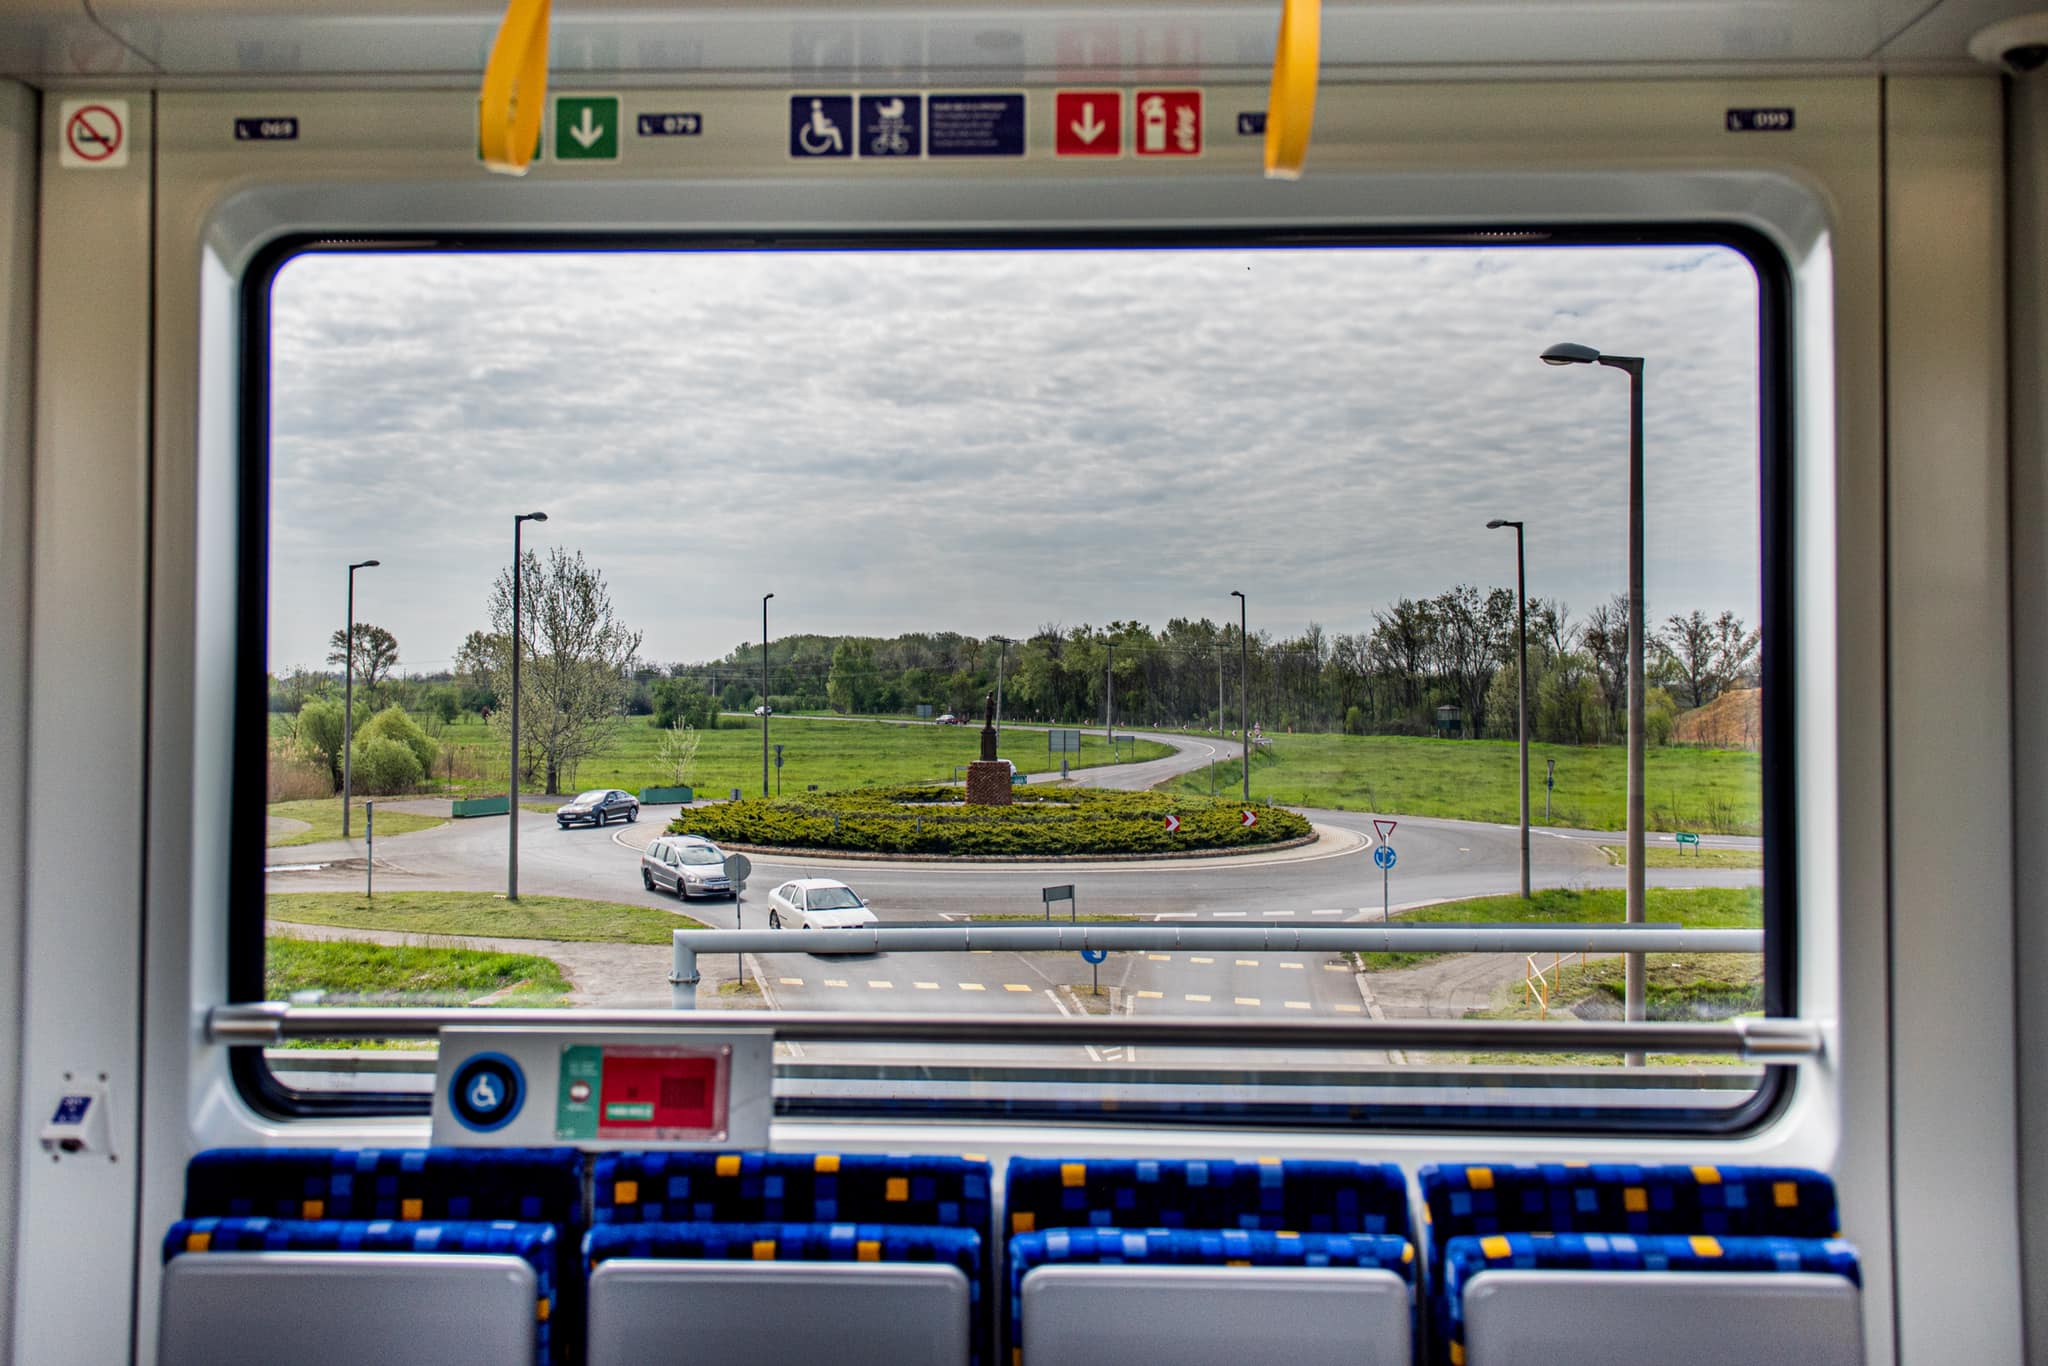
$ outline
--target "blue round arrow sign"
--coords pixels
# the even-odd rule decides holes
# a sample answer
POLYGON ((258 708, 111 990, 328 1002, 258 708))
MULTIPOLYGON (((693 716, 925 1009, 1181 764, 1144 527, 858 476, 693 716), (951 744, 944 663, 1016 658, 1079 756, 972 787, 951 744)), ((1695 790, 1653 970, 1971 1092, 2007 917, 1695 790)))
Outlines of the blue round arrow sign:
POLYGON ((1084 949, 1080 951, 1082 959, 1091 964, 1099 964, 1107 959, 1107 951, 1100 949, 1084 949))
POLYGON ((1382 844, 1373 850, 1373 860, 1377 866, 1383 870, 1389 870, 1395 866, 1396 860, 1395 850, 1389 845, 1382 844))

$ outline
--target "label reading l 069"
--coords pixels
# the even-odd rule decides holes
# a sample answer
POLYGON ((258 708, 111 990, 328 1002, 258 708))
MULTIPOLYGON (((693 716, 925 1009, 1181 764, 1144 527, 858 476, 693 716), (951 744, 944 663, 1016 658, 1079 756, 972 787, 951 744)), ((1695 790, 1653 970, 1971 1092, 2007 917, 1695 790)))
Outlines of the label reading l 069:
POLYGON ((236 141, 281 141, 298 140, 299 126, 296 117, 274 117, 270 118, 238 118, 234 120, 236 141))
POLYGON ((1726 131, 1733 132, 1792 131, 1795 123, 1794 110, 1790 108, 1747 108, 1743 109, 1728 109, 1726 117, 1726 131))

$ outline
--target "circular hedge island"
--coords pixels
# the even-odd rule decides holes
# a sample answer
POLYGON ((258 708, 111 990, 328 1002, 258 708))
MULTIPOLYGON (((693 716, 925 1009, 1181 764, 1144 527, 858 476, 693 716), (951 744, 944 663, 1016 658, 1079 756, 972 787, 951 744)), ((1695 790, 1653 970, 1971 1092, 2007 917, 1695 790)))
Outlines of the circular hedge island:
POLYGON ((1290 844, 1313 836, 1311 824, 1295 811, 1185 795, 1053 787, 1015 789, 1010 806, 967 806, 958 787, 918 786, 769 800, 745 799, 684 810, 668 828, 670 833, 698 835, 723 844, 843 852, 997 858, 1124 855, 1159 856, 1290 844), (1252 809, 1257 824, 1246 828, 1241 813, 1252 809), (1180 829, 1169 832, 1167 817, 1178 816, 1180 829))

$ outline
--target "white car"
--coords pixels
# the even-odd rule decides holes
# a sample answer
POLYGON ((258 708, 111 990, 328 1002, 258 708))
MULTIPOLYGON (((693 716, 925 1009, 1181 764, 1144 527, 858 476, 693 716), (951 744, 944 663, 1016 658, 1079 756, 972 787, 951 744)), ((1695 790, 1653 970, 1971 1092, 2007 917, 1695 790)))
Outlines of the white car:
POLYGON ((775 888, 770 895, 769 923, 771 928, 834 929, 862 928, 877 923, 877 918, 853 889, 839 881, 821 878, 808 878, 790 881, 775 888))

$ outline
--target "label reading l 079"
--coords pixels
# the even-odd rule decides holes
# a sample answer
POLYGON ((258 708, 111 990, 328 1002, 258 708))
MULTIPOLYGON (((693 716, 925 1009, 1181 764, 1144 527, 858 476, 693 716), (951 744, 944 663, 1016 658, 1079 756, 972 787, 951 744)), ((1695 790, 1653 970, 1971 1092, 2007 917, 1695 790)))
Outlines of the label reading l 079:
POLYGON ((1725 128, 1730 132, 1792 131, 1794 127, 1794 110, 1790 108, 1747 108, 1727 110, 1725 128))

